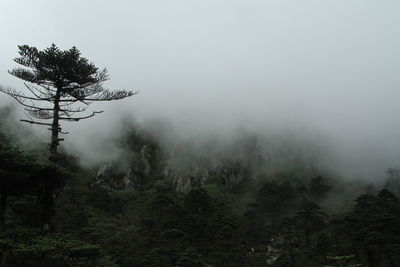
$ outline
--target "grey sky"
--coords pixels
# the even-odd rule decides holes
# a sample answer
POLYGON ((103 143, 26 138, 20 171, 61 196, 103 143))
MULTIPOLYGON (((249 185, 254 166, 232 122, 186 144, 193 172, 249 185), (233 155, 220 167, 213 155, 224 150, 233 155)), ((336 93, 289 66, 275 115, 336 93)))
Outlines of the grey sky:
MULTIPOLYGON (((365 144, 379 155, 399 156, 400 72, 400 1, 392 0, 379 1, 365 0, 289 0, 264 1, 207 0, 77 1, 35 0, 13 1, 2 0, 0 12, 0 36, 2 36, 0 60, 0 84, 22 88, 22 83, 5 72, 16 65, 11 61, 17 54, 17 44, 27 44, 44 48, 54 42, 64 49, 77 46, 83 55, 100 67, 107 67, 112 77, 106 85, 111 88, 140 90, 140 94, 130 99, 104 106, 105 114, 89 123, 99 127, 117 116, 122 111, 136 114, 140 118, 163 116, 202 127, 211 125, 216 127, 234 125, 280 126, 292 124, 296 127, 306 127, 327 133, 347 144, 356 143, 360 152, 365 144)), ((86 125, 79 125, 82 132, 86 125)), ((4 96, 0 96, 1 101, 6 101, 4 96)))

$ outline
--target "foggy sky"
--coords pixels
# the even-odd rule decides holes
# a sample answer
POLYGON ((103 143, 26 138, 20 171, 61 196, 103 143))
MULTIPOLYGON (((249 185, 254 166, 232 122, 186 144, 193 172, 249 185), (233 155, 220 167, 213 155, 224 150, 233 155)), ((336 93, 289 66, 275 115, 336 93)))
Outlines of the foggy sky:
MULTIPOLYGON (((23 83, 6 72, 17 65, 11 60, 17 56, 17 45, 26 44, 43 49, 54 43, 64 50, 76 45, 84 56, 100 67, 107 67, 111 76, 105 87, 117 89, 130 89, 140 91, 137 96, 117 102, 94 106, 106 111, 90 121, 65 125, 71 132, 66 143, 70 146, 86 144, 94 129, 99 140, 113 134, 122 114, 129 114, 140 120, 159 118, 174 122, 183 131, 194 136, 213 131, 223 133, 232 131, 239 127, 261 131, 275 130, 296 131, 311 138, 322 135, 340 156, 356 161, 368 171, 371 162, 377 163, 379 169, 400 164, 400 125, 399 121, 400 77, 400 2, 393 0, 378 1, 366 0, 291 0, 262 1, 208 0, 84 1, 28 0, 20 1, 2 0, 0 12, 0 62, 0 84, 23 89, 23 83)), ((2 104, 11 101, 2 94, 0 100, 2 104)), ((98 146, 100 141, 92 141, 92 147, 98 146)))

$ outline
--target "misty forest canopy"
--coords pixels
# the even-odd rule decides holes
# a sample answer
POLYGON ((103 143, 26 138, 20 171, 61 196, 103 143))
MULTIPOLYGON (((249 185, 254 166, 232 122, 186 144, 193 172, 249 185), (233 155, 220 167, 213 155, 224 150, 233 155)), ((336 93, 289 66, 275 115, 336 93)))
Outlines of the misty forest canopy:
POLYGON ((64 138, 59 138, 59 134, 67 134, 62 129, 59 121, 77 121, 91 117, 103 111, 93 111, 86 113, 89 104, 95 101, 108 101, 117 100, 132 96, 136 92, 121 90, 115 91, 111 91, 103 87, 103 83, 110 78, 106 69, 101 70, 85 58, 81 57, 79 50, 75 46, 68 50, 60 50, 54 43, 48 48, 42 50, 26 45, 18 46, 20 56, 13 60, 22 67, 15 68, 8 72, 14 76, 23 80, 26 88, 26 92, 10 88, 4 88, 0 87, 0 91, 9 95, 25 108, 28 119, 20 120, 28 123, 49 126, 52 133, 50 147, 50 158, 53 162, 57 160, 57 148, 60 142, 64 138))
POLYGON ((165 128, 158 128, 163 136, 154 135, 146 128, 131 124, 124 129, 116 144, 125 151, 122 156, 111 162, 87 168, 78 165, 75 156, 70 154, 56 164, 46 164, 13 147, 10 134, 2 133, 7 125, 1 121, 11 113, 2 113, 0 108, 0 261, 11 267, 73 266, 120 267, 139 266, 170 267, 317 267, 340 266, 387 267, 400 266, 400 211, 399 170, 388 168, 386 185, 368 185, 365 181, 351 182, 316 164, 310 166, 310 157, 305 160, 295 146, 286 153, 281 149, 275 151, 269 146, 263 147, 263 139, 245 135, 222 149, 223 153, 213 152, 213 146, 206 147, 204 153, 186 143, 168 147, 160 140, 167 134, 165 128), (53 228, 43 232, 42 223, 53 216, 53 228), (52 203, 44 187, 52 187, 57 196, 52 203))
POLYGON ((330 166, 317 164, 326 153, 311 146, 298 146, 286 139, 271 138, 250 134, 241 134, 237 139, 222 145, 216 141, 200 146, 179 140, 175 143, 166 141, 172 129, 161 126, 145 128, 126 121, 114 146, 122 151, 120 157, 111 162, 101 163, 91 167, 82 167, 76 155, 57 151, 62 132, 61 121, 77 121, 92 117, 101 111, 86 112, 89 104, 95 101, 119 100, 134 95, 132 91, 110 91, 101 86, 108 78, 107 70, 101 70, 81 56, 76 47, 63 51, 54 45, 41 51, 34 47, 19 46, 20 57, 14 59, 21 67, 11 70, 10 74, 24 81, 26 91, 0 87, 0 91, 9 95, 24 107, 29 118, 21 121, 49 127, 51 131, 50 162, 40 157, 40 144, 28 153, 20 148, 15 132, 6 131, 10 124, 5 121, 13 111, 0 109, 0 265, 12 267, 74 266, 125 267, 138 266, 171 267, 266 267, 333 267, 385 267, 400 266, 400 171, 395 168, 388 169, 386 183, 368 184, 364 181, 352 181, 344 179, 330 166), (317 151, 308 155, 307 150, 317 151))

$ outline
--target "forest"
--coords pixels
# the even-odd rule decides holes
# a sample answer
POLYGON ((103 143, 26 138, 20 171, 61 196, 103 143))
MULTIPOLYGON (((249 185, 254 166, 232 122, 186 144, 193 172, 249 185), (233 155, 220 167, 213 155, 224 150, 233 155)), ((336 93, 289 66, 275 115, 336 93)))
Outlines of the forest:
POLYGON ((109 1, 25 1, 3 1, 0 10, 1 61, 0 70, 0 267, 393 267, 400 266, 400 104, 400 33, 400 1, 299 1, 295 0, 109 1))
POLYGON ((78 158, 61 150, 62 163, 55 164, 46 161, 46 145, 34 137, 29 127, 19 127, 19 136, 9 127, 12 107, 1 109, 0 161, 1 225, 0 240, 1 266, 258 266, 399 266, 400 224, 400 178, 398 169, 386 169, 386 182, 381 185, 368 184, 360 180, 351 182, 321 168, 315 158, 302 155, 295 146, 277 147, 271 146, 271 141, 254 134, 244 134, 217 149, 215 142, 199 147, 188 143, 168 145, 150 130, 139 124, 128 125, 115 144, 124 150, 124 158, 87 167, 82 166, 78 158), (55 198, 54 206, 48 206, 44 186, 53 186, 55 198), (51 228, 42 228, 47 216, 51 216, 51 228), (27 143, 26 136, 32 136, 27 143))

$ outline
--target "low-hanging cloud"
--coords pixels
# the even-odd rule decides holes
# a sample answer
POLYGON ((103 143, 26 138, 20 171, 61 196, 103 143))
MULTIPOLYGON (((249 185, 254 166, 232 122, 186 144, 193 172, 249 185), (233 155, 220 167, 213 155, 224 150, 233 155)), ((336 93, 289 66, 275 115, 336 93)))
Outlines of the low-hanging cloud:
POLYGON ((353 175, 372 178, 383 172, 385 168, 399 165, 400 147, 398 140, 400 133, 399 113, 400 63, 400 18, 397 11, 400 7, 399 1, 285 1, 177 1, 123 1, 98 4, 94 1, 44 1, 5 4, 0 13, 2 28, 0 80, 2 85, 23 89, 23 84, 7 74, 7 70, 13 68, 12 58, 16 57, 17 45, 27 44, 45 48, 53 42, 65 49, 76 45, 88 59, 92 60, 100 67, 107 66, 112 78, 106 85, 118 89, 133 89, 141 92, 135 97, 118 102, 93 107, 107 111, 92 120, 64 126, 71 132, 64 144, 72 151, 78 151, 82 156, 101 155, 98 160, 119 155, 120 151, 114 148, 112 141, 118 137, 127 117, 132 116, 140 123, 157 120, 173 124, 171 134, 178 139, 187 138, 195 141, 211 135, 219 135, 221 139, 232 137, 240 129, 269 135, 292 134, 308 142, 314 141, 329 147, 335 157, 335 164, 353 175), (21 15, 15 20, 16 12, 21 15))

